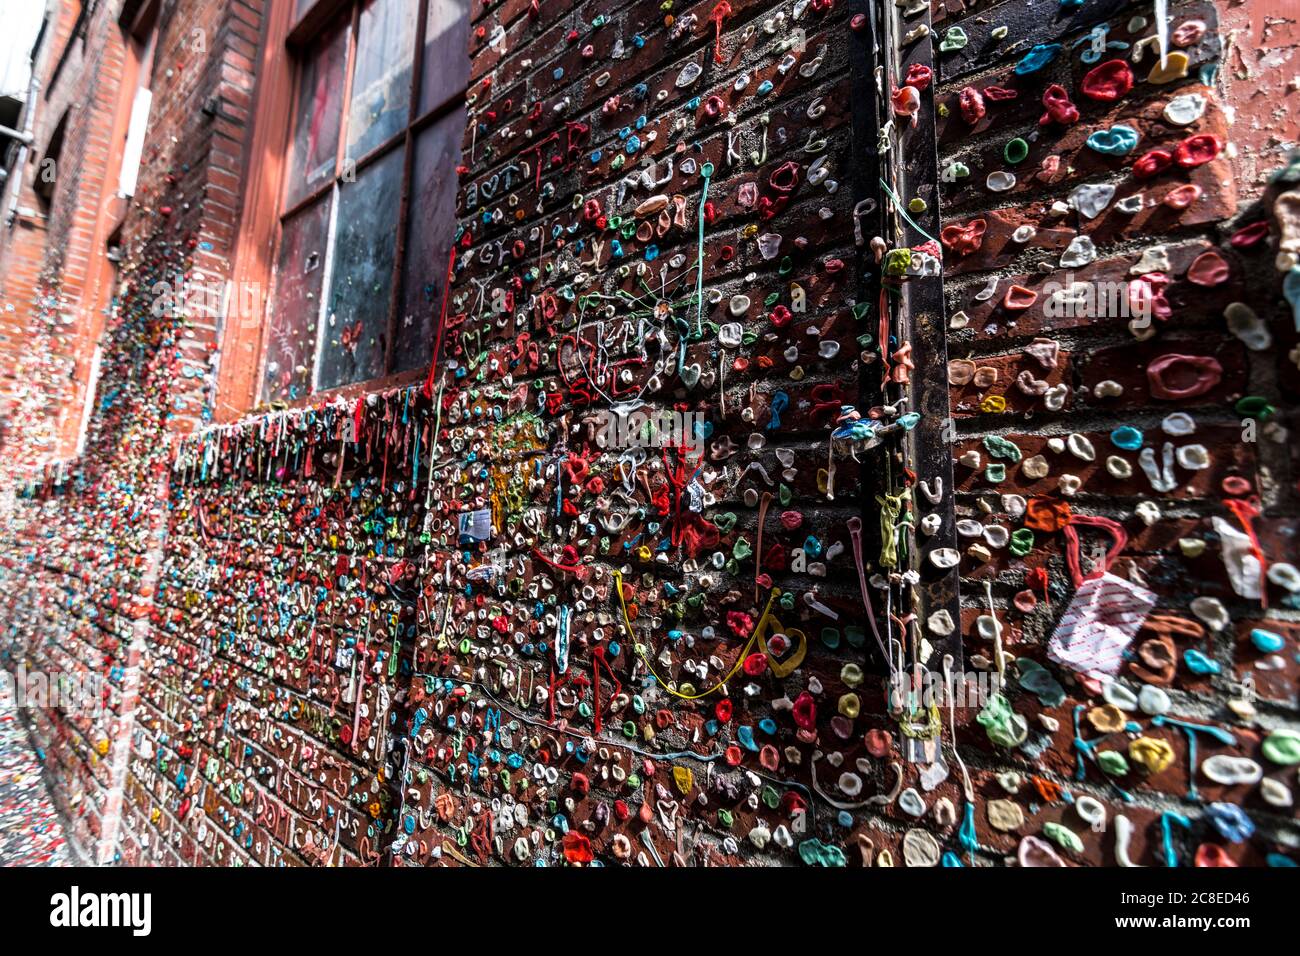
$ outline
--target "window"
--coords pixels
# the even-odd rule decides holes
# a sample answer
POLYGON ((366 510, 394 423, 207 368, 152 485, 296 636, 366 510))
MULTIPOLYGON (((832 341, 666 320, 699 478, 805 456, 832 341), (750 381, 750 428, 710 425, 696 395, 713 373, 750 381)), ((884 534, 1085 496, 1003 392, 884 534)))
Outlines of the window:
MULTIPOLYGON (((262 401, 296 401, 318 392, 422 369, 430 362, 435 314, 442 294, 455 219, 456 171, 465 123, 463 107, 468 77, 469 0, 349 0, 326 26, 298 45, 294 98, 286 147, 278 241, 261 386, 262 401)), ((337 0, 297 0, 298 24, 320 17, 321 7, 340 6, 337 0)))
POLYGON ((152 99, 151 89, 158 29, 156 20, 157 4, 151 4, 149 9, 151 23, 142 28, 143 37, 131 35, 128 39, 135 60, 137 72, 119 178, 118 195, 124 198, 133 196, 136 190, 141 164, 143 147, 152 99))

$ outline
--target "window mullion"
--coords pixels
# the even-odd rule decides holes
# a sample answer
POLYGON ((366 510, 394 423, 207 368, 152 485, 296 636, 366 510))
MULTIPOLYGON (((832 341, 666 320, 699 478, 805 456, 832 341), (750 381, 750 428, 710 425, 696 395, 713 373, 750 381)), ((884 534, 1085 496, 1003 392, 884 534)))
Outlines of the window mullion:
POLYGON ((415 46, 413 51, 409 106, 407 120, 408 130, 419 113, 419 98, 421 93, 424 52, 427 30, 428 8, 429 0, 419 0, 416 29, 415 46))
POLYGON ((341 115, 334 176, 330 193, 330 210, 325 259, 317 324, 316 346, 314 351, 311 389, 313 394, 319 390, 319 382, 328 326, 328 316, 337 240, 338 212, 341 198, 339 180, 346 172, 345 167, 348 137, 348 121, 357 53, 357 40, 361 4, 359 0, 352 5, 348 42, 348 51, 345 66, 345 85, 341 105, 341 115))
POLYGON ((358 37, 361 3, 357 2, 353 5, 348 40, 348 52, 345 68, 345 85, 342 99, 340 128, 335 171, 336 178, 344 175, 347 156, 349 129, 349 118, 358 50, 358 37))
POLYGON ((422 78, 424 42, 428 10, 428 0, 419 0, 414 51, 412 56, 408 111, 403 145, 404 153, 393 268, 387 322, 384 365, 385 375, 393 372, 395 343, 402 302, 402 280, 407 243, 408 214, 414 165, 414 138, 412 132, 412 122, 417 113, 422 78))
POLYGON ((311 390, 314 395, 319 389, 319 381, 325 343, 328 332, 328 318, 336 245, 336 237, 340 196, 340 185, 335 178, 330 197, 330 210, 325 258, 317 323, 317 331, 313 362, 311 390))
POLYGON ((278 217, 282 228, 284 223, 292 219, 301 212, 314 205, 323 197, 332 191, 335 180, 332 178, 305 195, 291 206, 285 207, 278 217))

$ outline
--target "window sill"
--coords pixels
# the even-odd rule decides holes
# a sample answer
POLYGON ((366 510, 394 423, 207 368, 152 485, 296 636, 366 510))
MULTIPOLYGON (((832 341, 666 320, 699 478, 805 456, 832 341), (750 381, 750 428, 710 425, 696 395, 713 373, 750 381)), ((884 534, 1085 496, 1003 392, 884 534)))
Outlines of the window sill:
POLYGON ((261 402, 230 421, 245 417, 259 417, 275 411, 294 410, 326 405, 340 400, 351 401, 360 396, 372 394, 379 394, 404 388, 423 382, 428 374, 428 366, 380 378, 317 392, 299 399, 269 403, 261 402))

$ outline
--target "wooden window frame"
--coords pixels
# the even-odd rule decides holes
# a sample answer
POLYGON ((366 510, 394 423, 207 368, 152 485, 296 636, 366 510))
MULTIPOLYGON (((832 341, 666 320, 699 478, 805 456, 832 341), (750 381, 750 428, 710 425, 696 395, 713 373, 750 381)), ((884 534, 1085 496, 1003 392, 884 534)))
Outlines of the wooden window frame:
MULTIPOLYGON (((230 421, 261 408, 299 407, 404 385, 424 378, 429 364, 402 372, 391 373, 402 300, 416 139, 427 128, 465 106, 469 83, 468 70, 462 87, 425 112, 419 113, 430 0, 415 0, 418 4, 408 92, 408 112, 403 128, 359 157, 347 157, 348 126, 360 17, 369 0, 317 0, 294 22, 292 2, 268 4, 254 105, 254 128, 243 162, 249 179, 243 197, 231 278, 236 288, 255 286, 268 291, 261 301, 256 329, 249 323, 223 323, 221 338, 223 360, 217 376, 216 422, 230 421), (291 400, 263 400, 263 386, 271 328, 275 273, 284 223, 341 187, 346 172, 353 178, 398 148, 404 153, 385 335, 383 376, 317 391, 333 264, 333 228, 330 237, 330 252, 325 256, 310 393, 291 400), (333 175, 290 205, 285 205, 302 66, 314 42, 350 11, 339 139, 333 175)), ((335 192, 330 216, 333 223, 339 197, 335 192)))
POLYGON ((124 41, 128 49, 119 96, 119 115, 125 114, 127 126, 120 140, 119 153, 116 157, 117 168, 115 191, 116 198, 123 200, 123 205, 133 197, 138 188, 139 174, 143 167, 143 149, 152 102, 152 87, 157 61, 157 45, 159 41, 160 0, 151 0, 141 6, 130 25, 124 28, 124 41), (150 103, 144 107, 144 117, 138 117, 136 111, 141 90, 150 91, 150 103), (132 177, 134 184, 130 192, 122 190, 122 175, 129 165, 133 165, 132 177), (132 143, 132 122, 140 123, 138 142, 132 143), (131 145, 135 147, 133 156, 126 148, 131 145))

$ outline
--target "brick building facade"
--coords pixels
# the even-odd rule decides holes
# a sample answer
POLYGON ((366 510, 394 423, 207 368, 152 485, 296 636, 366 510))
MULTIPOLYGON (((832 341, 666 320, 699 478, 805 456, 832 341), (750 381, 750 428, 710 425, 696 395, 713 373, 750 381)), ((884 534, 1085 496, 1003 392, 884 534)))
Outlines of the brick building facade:
POLYGON ((52 4, 34 63, 39 82, 29 157, 9 175, 19 213, 0 239, 6 313, 3 651, 8 669, 100 677, 99 707, 29 710, 54 794, 83 853, 103 863, 174 865, 676 865, 1284 865, 1300 852, 1293 796, 1300 753, 1295 453, 1297 218, 1293 87, 1284 80, 1296 35, 1262 3, 1247 13, 1206 0, 1171 0, 1164 50, 1152 5, 1112 0, 1042 12, 1023 3, 526 0, 102 0, 52 4))

